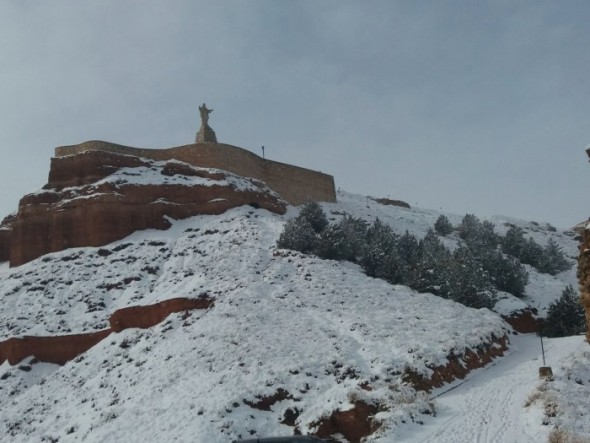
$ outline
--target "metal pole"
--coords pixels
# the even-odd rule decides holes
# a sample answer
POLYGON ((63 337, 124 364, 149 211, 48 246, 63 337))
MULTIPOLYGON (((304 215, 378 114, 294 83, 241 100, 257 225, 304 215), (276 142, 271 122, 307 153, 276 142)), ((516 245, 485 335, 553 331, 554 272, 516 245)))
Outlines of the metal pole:
POLYGON ((265 148, 263 145, 262 148, 263 160, 265 157, 265 148))
POLYGON ((542 354, 543 362, 543 366, 546 366, 544 350, 543 339, 542 340, 542 335, 539 331, 540 342, 541 341, 542 354))

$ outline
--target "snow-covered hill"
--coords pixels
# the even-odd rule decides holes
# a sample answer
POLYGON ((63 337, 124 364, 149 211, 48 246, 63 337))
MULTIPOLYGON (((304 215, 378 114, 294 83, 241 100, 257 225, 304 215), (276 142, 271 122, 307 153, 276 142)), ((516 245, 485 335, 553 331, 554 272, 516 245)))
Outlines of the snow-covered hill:
MULTIPOLYGON (((408 370, 429 377, 432 367, 446 364, 451 354, 478 347, 511 331, 498 315, 487 310, 474 310, 444 299, 365 276, 357 266, 276 249, 276 241, 286 220, 298 212, 292 207, 284 217, 243 206, 219 216, 199 216, 175 222, 168 231, 143 231, 103 248, 79 248, 51 254, 16 268, 0 267, 0 340, 23 335, 52 335, 89 332, 107 327, 109 314, 122 307, 148 304, 177 297, 195 298, 205 294, 215 299, 215 306, 206 311, 174 314, 158 326, 147 330, 132 329, 114 334, 63 367, 28 359, 11 368, 6 361, 0 367, 0 433, 15 441, 145 441, 164 440, 222 442, 252 435, 290 435, 294 425, 303 433, 315 431, 319 422, 335 411, 351 409, 360 401, 378 408, 374 424, 380 426, 370 441, 391 441, 399 424, 423 420, 421 414, 433 412, 429 398, 403 381, 408 370)), ((421 238, 434 224, 439 212, 386 206, 364 197, 339 192, 339 203, 322 205, 329 216, 336 219, 345 213, 371 221, 378 217, 401 234, 407 230, 421 238)), ((552 277, 532 272, 525 302, 544 309, 576 277, 573 270, 552 277)), ((537 224, 499 218, 493 220, 499 233, 511 223, 520 225, 542 245, 551 236, 574 258, 577 242, 569 235, 537 224)), ((462 218, 447 214, 454 225, 462 218)), ((451 248, 456 239, 444 239, 451 248)))

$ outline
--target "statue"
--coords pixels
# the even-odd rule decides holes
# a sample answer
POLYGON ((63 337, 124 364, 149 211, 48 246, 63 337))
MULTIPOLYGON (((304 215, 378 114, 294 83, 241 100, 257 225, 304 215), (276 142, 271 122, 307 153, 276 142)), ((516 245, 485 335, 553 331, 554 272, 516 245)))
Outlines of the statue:
POLYGON ((209 115, 214 110, 207 108, 204 102, 199 108, 202 123, 201 127, 196 136, 195 143, 207 143, 211 142, 213 143, 217 143, 216 135, 213 129, 208 125, 209 115))
POLYGON ((201 114, 202 125, 204 128, 208 127, 208 123, 209 115, 214 110, 212 109, 207 109, 206 105, 204 102, 203 105, 199 106, 200 116, 201 114))

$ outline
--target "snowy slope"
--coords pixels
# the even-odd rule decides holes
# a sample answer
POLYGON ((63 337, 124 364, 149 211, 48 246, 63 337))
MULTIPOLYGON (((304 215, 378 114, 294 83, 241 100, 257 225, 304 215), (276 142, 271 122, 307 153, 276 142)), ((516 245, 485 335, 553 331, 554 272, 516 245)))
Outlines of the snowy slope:
MULTIPOLYGON (((558 243, 572 264, 572 268, 555 276, 540 273, 530 266, 525 266, 530 275, 530 281, 526 288, 526 297, 522 301, 504 293, 499 294, 500 298, 503 296, 509 298, 498 305, 498 312, 505 314, 529 306, 539 309, 539 315, 544 316, 547 307, 560 296, 563 290, 569 284, 577 288, 576 266, 579 244, 573 231, 560 231, 547 224, 543 224, 533 221, 525 221, 503 216, 495 216, 488 220, 494 224, 496 233, 504 235, 511 225, 523 228, 525 237, 530 237, 543 247, 551 238, 558 243)), ((378 218, 382 221, 390 225, 397 234, 403 234, 406 230, 418 238, 423 238, 429 229, 433 228, 438 217, 443 214, 447 217, 453 226, 458 226, 465 214, 460 215, 445 213, 439 211, 417 208, 410 209, 399 207, 382 205, 367 197, 338 191, 338 203, 332 204, 323 204, 324 209, 334 219, 338 219, 344 212, 371 222, 378 218)), ((453 249, 457 246, 458 238, 455 233, 448 237, 442 238, 443 242, 448 248, 453 249)))
POLYGON ((588 365, 588 345, 581 336, 545 340, 546 364, 552 366, 557 380, 543 383, 545 391, 562 390, 562 396, 554 400, 558 410, 558 418, 549 419, 554 423, 548 423, 544 415, 544 399, 552 394, 534 395, 539 384, 538 368, 543 365, 539 338, 533 335, 513 337, 512 353, 487 368, 476 371, 454 389, 445 387, 433 392, 437 406, 437 417, 424 419, 424 426, 403 427, 395 433, 395 442, 438 442, 443 443, 502 442, 534 443, 547 441, 554 424, 577 431, 578 436, 590 437, 590 414, 587 396, 590 385, 590 369, 588 365), (583 378, 583 385, 578 385, 573 379, 570 384, 565 381, 572 372, 583 378), (571 369, 571 359, 578 363, 578 367, 571 369), (575 390, 577 394, 563 391, 575 390))
MULTIPOLYGON (((429 408, 428 398, 400 382, 406 368, 428 375, 427 367, 445 364, 448 353, 479 345, 505 333, 508 326, 489 310, 473 310, 452 302, 366 277, 356 265, 329 261, 276 249, 275 243, 286 219, 297 214, 293 208, 285 217, 244 207, 216 216, 200 216, 177 222, 167 231, 144 231, 102 248, 79 248, 48 255, 15 269, 0 266, 0 337, 88 332, 106 327, 109 314, 121 307, 205 294, 215 298, 215 306, 207 311, 172 315, 165 323, 148 330, 129 330, 110 336, 82 356, 62 367, 27 360, 12 368, 6 362, 0 368, 0 432, 15 441, 113 441, 167 440, 221 442, 251 435, 292 434, 293 428, 280 423, 288 410, 301 412, 296 423, 303 432, 312 430, 315 422, 337 409, 348 409, 358 399, 381 405, 377 419, 383 424, 374 441, 391 441, 400 423, 411 422, 429 408), (247 405, 278 392, 289 393, 265 412, 247 405), (371 391, 360 388, 369 383, 371 391)), ((345 212, 371 221, 378 217, 402 234, 406 229, 421 238, 434 224, 439 212, 386 206, 359 196, 339 192, 339 203, 323 205, 330 217, 336 218, 345 212)), ((553 278, 533 274, 527 291, 531 304, 553 301, 573 278, 573 270, 553 278)), ((564 233, 539 230, 534 233, 542 245, 552 235, 573 256, 576 243, 564 233)), ((453 224, 459 224, 460 216, 449 216, 453 224)), ((497 219, 498 230, 507 222, 497 219)))

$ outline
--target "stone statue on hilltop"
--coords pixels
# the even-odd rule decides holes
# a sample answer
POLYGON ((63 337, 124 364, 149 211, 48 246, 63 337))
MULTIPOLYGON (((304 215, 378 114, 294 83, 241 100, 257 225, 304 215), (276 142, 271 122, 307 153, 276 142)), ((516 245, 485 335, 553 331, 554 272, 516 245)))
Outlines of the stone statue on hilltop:
POLYGON ((199 107, 201 118, 203 128, 204 127, 208 127, 208 123, 209 115, 214 110, 212 109, 207 109, 206 105, 204 102, 203 105, 199 107))
POLYGON ((196 136, 195 143, 217 143, 216 135, 212 128, 208 125, 209 115, 214 110, 207 108, 205 102, 199 108, 201 119, 201 127, 196 136))

